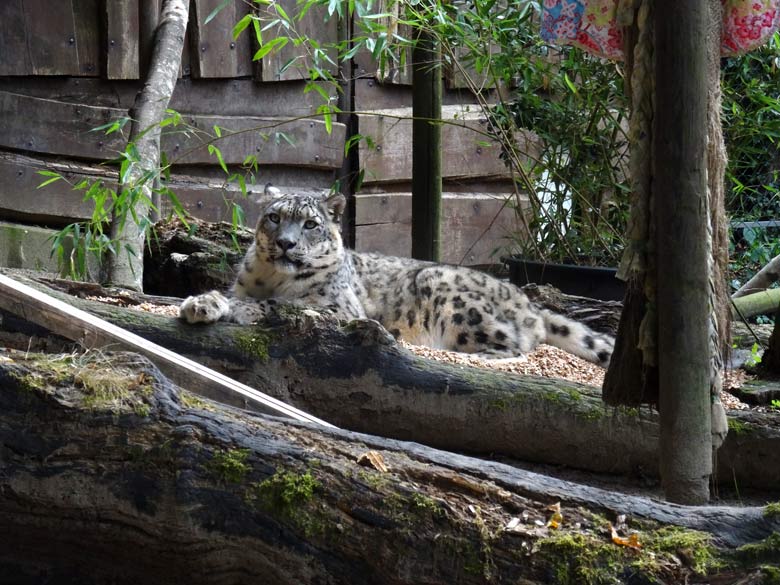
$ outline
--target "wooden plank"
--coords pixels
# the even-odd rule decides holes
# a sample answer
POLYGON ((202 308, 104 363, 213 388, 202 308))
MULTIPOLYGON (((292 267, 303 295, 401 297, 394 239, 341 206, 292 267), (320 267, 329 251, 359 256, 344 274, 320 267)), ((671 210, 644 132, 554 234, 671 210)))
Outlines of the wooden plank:
MULTIPOLYGON (((473 62, 473 58, 468 55, 471 52, 461 47, 455 47, 453 51, 457 64, 452 64, 445 69, 445 80, 447 87, 452 88, 472 89, 472 85, 480 92, 495 90, 495 83, 494 79, 490 78, 487 71, 478 72, 473 62)), ((489 49, 491 54, 495 54, 500 52, 500 48, 491 42, 489 49)))
MULTIPOLYGON (((478 109, 461 106, 443 106, 442 119, 446 121, 442 129, 442 143, 446 145, 443 154, 443 176, 447 178, 492 177, 509 177, 510 173, 500 157, 500 146, 485 135, 485 126, 479 118, 484 118, 478 109)), ((359 114, 359 126, 362 135, 372 136, 375 148, 369 149, 364 140, 360 145, 360 162, 365 171, 365 184, 376 183, 406 181, 411 179, 412 158, 411 153, 412 125, 410 108, 399 108, 359 114)), ((525 146, 530 148, 530 143, 525 146)))
POLYGON ((138 19, 139 25, 138 46, 140 73, 145 77, 147 72, 153 50, 156 32, 159 21, 162 0, 140 0, 138 19))
MULTIPOLYGON (((223 116, 296 117, 311 115, 322 102, 322 97, 312 91, 304 94, 305 81, 280 83, 256 83, 249 79, 203 79, 194 81, 186 78, 178 80, 169 106, 178 112, 200 114, 218 113, 223 116)), ((127 109, 131 108, 140 84, 118 82, 98 78, 20 77, 0 78, 0 91, 68 102, 127 109)), ((336 92, 334 88, 323 84, 324 89, 335 98, 336 92)))
POLYGON ((0 217, 7 219, 19 219, 26 215, 46 220, 50 218, 62 218, 62 220, 50 223, 63 224, 69 221, 89 219, 92 214, 92 204, 82 201, 82 194, 73 191, 68 183, 60 181, 49 186, 42 191, 36 188, 46 179, 36 171, 47 169, 64 173, 68 180, 75 182, 87 177, 99 177, 106 171, 95 167, 91 168, 91 174, 86 167, 81 167, 83 172, 73 172, 75 166, 60 162, 45 161, 13 153, 0 151, 0 217))
POLYGON ((0 75, 28 75, 32 73, 32 68, 27 47, 27 31, 25 23, 24 0, 3 0, 0 4, 0 56, 0 75))
MULTIPOLYGON (((498 193, 481 193, 445 192, 443 196, 442 243, 442 262, 469 265, 496 263, 498 259, 495 251, 511 244, 511 238, 516 238, 521 231, 520 223, 511 208, 503 205, 506 199, 513 196, 512 192, 498 193)), ((356 249, 360 251, 377 251, 385 254, 409 257, 411 253, 411 193, 385 193, 381 194, 359 194, 355 196, 356 216, 356 249)))
MULTIPOLYGON (((216 158, 207 151, 206 144, 215 124, 222 128, 224 138, 217 142, 227 164, 241 164, 248 154, 256 155, 261 165, 275 164, 337 169, 342 165, 345 130, 344 124, 334 123, 331 134, 327 133, 324 122, 319 120, 266 118, 243 116, 186 116, 186 123, 205 132, 183 134, 180 127, 162 135, 162 147, 171 161, 180 164, 216 164, 216 158)), ((0 146, 33 152, 68 155, 74 157, 104 160, 113 158, 125 148, 126 139, 117 132, 107 136, 91 129, 126 115, 127 111, 114 108, 103 108, 30 97, 0 91, 0 110, 8 114, 0 118, 0 146)))
POLYGON ((212 399, 224 402, 226 396, 238 395, 260 411, 333 428, 334 426, 311 415, 180 355, 128 331, 2 274, 0 274, 0 307, 18 316, 90 348, 118 346, 144 355, 174 380, 195 392, 212 399))
POLYGON ((251 37, 246 31, 234 40, 232 36, 232 28, 250 10, 242 0, 236 0, 222 9, 209 23, 205 23, 205 19, 222 4, 222 0, 194 0, 193 25, 190 29, 192 36, 192 49, 191 70, 194 78, 229 78, 252 75, 251 37))
MULTIPOLYGON (((305 53, 308 42, 297 46, 290 42, 277 52, 265 56, 262 61, 262 81, 279 81, 296 80, 308 78, 308 70, 313 62, 312 58, 305 53)), ((323 47, 334 44, 338 42, 338 24, 336 16, 327 19, 327 12, 324 5, 314 4, 301 20, 296 20, 295 27, 298 35, 316 40, 323 47)), ((275 2, 292 18, 299 12, 299 6, 296 0, 279 0, 275 2)), ((264 19, 269 21, 279 17, 272 3, 261 10, 261 15, 264 19)), ((337 66, 323 62, 319 66, 335 75, 337 71, 337 66)), ((272 39, 277 28, 275 27, 264 33, 264 42, 272 39)), ((326 51, 333 63, 337 62, 336 50, 331 48, 326 51)))
MULTIPOLYGON (((324 122, 317 120, 297 120, 290 122, 286 119, 269 118, 210 116, 187 117, 187 122, 193 127, 212 133, 215 125, 223 129, 223 137, 215 143, 221 150, 227 164, 240 164, 250 154, 256 156, 260 165, 274 164, 332 168, 340 168, 343 160, 343 146, 345 138, 345 126, 334 122, 332 132, 328 135, 324 122)), ((161 140, 162 149, 168 154, 169 159, 179 164, 215 164, 216 158, 207 152, 205 137, 195 135, 182 139, 182 134, 164 134, 161 140)))
POLYGON ((76 43, 76 29, 72 4, 70 0, 61 0, 54 2, 47 0, 24 0, 25 22, 32 75, 80 75, 76 43))
MULTIPOLYGON (((408 107, 411 102, 411 87, 394 84, 384 84, 374 79, 356 79, 355 84, 355 111, 371 111, 385 109, 403 108, 408 107)), ((442 99, 443 105, 464 105, 476 110, 480 107, 471 91, 457 88, 453 89, 445 87, 442 99)))
POLYGON ((100 0, 72 0, 76 34, 75 36, 78 61, 79 75, 95 77, 99 76, 101 71, 100 60, 100 37, 101 33, 100 0))
POLYGON ((139 79, 140 74, 139 63, 139 0, 106 0, 105 10, 106 18, 106 78, 111 79, 139 79))
MULTIPOLYGON (((71 161, 34 158, 15 153, 0 151, 0 219, 46 224, 52 226, 63 226, 74 221, 83 221, 92 218, 93 203, 83 201, 83 192, 71 190, 71 185, 84 180, 104 180, 107 187, 116 189, 117 173, 114 167, 91 165, 71 161), (69 182, 57 181, 41 189, 36 188, 46 179, 35 172, 44 169, 62 173, 69 182)), ((210 167, 213 176, 207 176, 210 168, 194 168, 201 176, 185 175, 175 171, 166 184, 177 196, 183 207, 195 217, 209 221, 231 221, 233 203, 240 205, 245 213, 245 225, 255 226, 260 210, 256 202, 257 196, 263 192, 265 182, 271 182, 275 185, 315 188, 328 188, 332 182, 332 171, 289 166, 285 167, 267 167, 262 170, 263 184, 247 185, 250 198, 245 198, 237 183, 226 182, 221 169, 210 167)), ((163 216, 170 211, 169 201, 163 198, 163 216)))

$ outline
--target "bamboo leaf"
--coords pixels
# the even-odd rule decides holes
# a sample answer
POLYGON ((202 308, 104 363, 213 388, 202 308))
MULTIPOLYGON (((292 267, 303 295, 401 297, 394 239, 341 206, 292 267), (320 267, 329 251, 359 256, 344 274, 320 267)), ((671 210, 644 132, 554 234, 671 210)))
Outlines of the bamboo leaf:
POLYGON ((212 21, 218 14, 234 0, 223 0, 223 2, 214 9, 206 18, 203 23, 205 25, 212 21))
POLYGON ((232 39, 237 40, 239 36, 251 23, 253 19, 253 14, 247 14, 240 19, 232 29, 232 39))

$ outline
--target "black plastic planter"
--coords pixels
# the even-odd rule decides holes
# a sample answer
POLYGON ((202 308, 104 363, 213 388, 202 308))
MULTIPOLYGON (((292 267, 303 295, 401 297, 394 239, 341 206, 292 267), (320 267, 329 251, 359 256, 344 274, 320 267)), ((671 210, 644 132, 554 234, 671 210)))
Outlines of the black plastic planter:
POLYGON ((516 257, 505 257, 501 259, 509 269, 509 278, 512 283, 519 286, 531 283, 551 285, 568 294, 604 300, 623 300, 625 292, 625 283, 615 277, 616 269, 610 268, 557 264, 526 260, 516 257))

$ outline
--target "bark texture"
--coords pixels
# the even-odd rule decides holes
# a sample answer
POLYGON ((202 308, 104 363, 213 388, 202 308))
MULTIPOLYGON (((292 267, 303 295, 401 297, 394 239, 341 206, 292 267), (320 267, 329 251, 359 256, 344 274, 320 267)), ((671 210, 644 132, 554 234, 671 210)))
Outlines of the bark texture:
POLYGON ((136 290, 142 290, 143 268, 143 254, 146 224, 145 219, 149 212, 149 205, 153 198, 152 192, 154 179, 159 173, 160 151, 160 123, 163 119, 177 80, 188 18, 189 2, 182 0, 164 0, 147 79, 130 112, 132 123, 129 143, 134 145, 138 158, 129 165, 126 175, 122 177, 120 199, 130 199, 129 208, 121 205, 114 213, 111 236, 115 243, 115 253, 108 255, 108 280, 115 284, 136 290))
POLYGON ((659 400, 661 431, 661 474, 666 496, 669 500, 684 503, 702 503, 709 499, 709 477, 712 471, 710 404, 711 349, 709 342, 709 324, 712 310, 710 285, 711 239, 708 235, 709 211, 707 203, 707 128, 708 92, 707 44, 701 41, 707 37, 709 17, 708 0, 691 0, 685 3, 658 0, 655 14, 656 96, 653 189, 657 263, 656 293, 659 400))
MULTIPOLYGON (((172 583, 376 584, 529 583, 554 582, 563 567, 575 576, 598 567, 610 582, 687 582, 692 575, 682 547, 644 552, 614 546, 603 531, 605 515, 628 514, 631 520, 657 521, 710 532, 718 546, 725 549, 766 538, 780 528, 780 521, 760 508, 682 507, 563 482, 504 465, 437 451, 423 446, 259 416, 201 400, 174 387, 147 361, 134 354, 77 354, 55 357, 7 352, 0 356, 0 443, 0 534, 11 535, 0 549, 0 570, 15 583, 63 582, 128 584, 141 582, 172 583), (609 547, 604 567, 592 560, 583 562, 571 549, 572 537, 588 550, 609 547), (560 501, 564 520, 558 530, 542 526, 550 515, 547 505, 560 501), (383 471, 361 462, 369 451, 389 469, 383 471), (512 531, 504 530, 511 518, 526 517, 512 531)), ((639 540, 650 547, 657 525, 642 526, 639 540)))

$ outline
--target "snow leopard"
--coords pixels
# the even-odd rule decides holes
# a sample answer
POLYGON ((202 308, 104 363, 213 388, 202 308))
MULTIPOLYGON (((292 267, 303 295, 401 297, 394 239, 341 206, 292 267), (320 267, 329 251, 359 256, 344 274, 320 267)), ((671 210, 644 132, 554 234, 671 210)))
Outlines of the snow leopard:
POLYGON ((224 320, 246 325, 261 321, 276 304, 291 304, 330 314, 340 320, 375 319, 395 337, 415 345, 474 354, 490 359, 514 358, 530 352, 540 344, 547 343, 602 366, 608 365, 614 346, 614 338, 597 333, 580 323, 535 305, 520 288, 483 272, 464 267, 355 251, 345 248, 341 237, 340 220, 347 200, 340 194, 297 192, 283 195, 276 187, 265 187, 271 198, 260 214, 253 244, 248 249, 229 297, 214 291, 186 298, 180 306, 180 317, 190 323, 206 323, 224 320))

